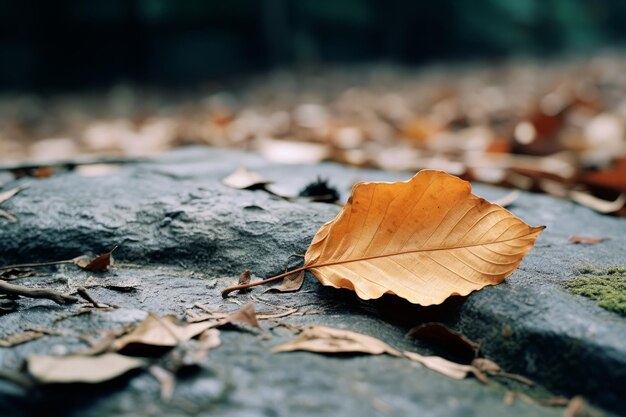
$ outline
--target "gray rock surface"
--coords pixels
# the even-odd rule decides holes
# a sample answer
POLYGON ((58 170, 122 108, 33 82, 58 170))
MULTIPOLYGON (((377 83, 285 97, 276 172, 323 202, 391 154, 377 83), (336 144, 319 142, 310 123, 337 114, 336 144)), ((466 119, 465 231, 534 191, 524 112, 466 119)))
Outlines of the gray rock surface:
MULTIPOLYGON (((71 334, 98 334, 101 330, 139 321, 149 312, 182 314, 196 302, 205 302, 219 310, 232 310, 255 295, 271 304, 292 306, 307 314, 277 320, 295 325, 318 324, 349 329, 378 337, 395 347, 429 353, 428 346, 403 339, 408 328, 425 321, 444 321, 482 344, 483 352, 506 369, 535 379, 549 395, 582 395, 608 412, 626 413, 621 399, 626 398, 626 319, 599 308, 594 301, 568 293, 561 281, 575 276, 579 268, 625 265, 626 222, 547 196, 524 193, 510 209, 530 224, 548 226, 518 270, 501 285, 484 289, 463 299, 451 299, 441 306, 422 308, 391 296, 368 302, 360 301, 352 292, 323 287, 309 275, 302 292, 291 294, 262 294, 263 288, 221 299, 221 288, 235 283, 240 272, 248 268, 258 277, 271 276, 297 264, 298 258, 290 255, 304 253, 315 231, 340 210, 337 206, 303 201, 287 202, 261 191, 240 191, 223 186, 218 180, 242 165, 276 182, 282 192, 292 194, 319 175, 328 178, 346 198, 351 184, 358 180, 405 180, 411 175, 349 168, 334 164, 280 167, 249 154, 217 149, 187 148, 147 163, 128 166, 111 175, 91 178, 68 173, 42 180, 28 180, 31 186, 2 206, 20 220, 15 225, 0 218, 0 264, 64 259, 87 253, 99 253, 121 244, 116 253, 117 267, 95 279, 137 288, 127 293, 96 287, 89 291, 99 302, 120 306, 119 310, 72 316, 81 306, 59 306, 47 300, 19 299, 17 311, 0 316, 0 338, 33 327, 63 330, 70 335, 50 336, 10 348, 0 348, 0 365, 16 371, 29 354, 74 351, 86 345, 71 334), (569 244, 566 237, 574 234, 611 237, 600 245, 586 246, 569 244)), ((0 379, 0 415, 41 415, 41 410, 57 410, 58 415, 91 416, 171 415, 226 416, 418 415, 439 416, 561 415, 563 410, 517 401, 510 407, 502 402, 507 389, 520 389, 519 385, 499 379, 485 386, 472 379, 456 381, 389 356, 326 357, 309 353, 272 354, 269 349, 293 337, 288 330, 265 323, 263 334, 222 331, 223 345, 214 351, 198 373, 180 379, 172 402, 159 401, 158 384, 148 373, 136 373, 99 387, 50 387, 26 390, 0 379)), ((20 281, 27 286, 49 286, 67 292, 95 275, 65 264, 20 281)), ((492 200, 506 194, 507 190, 477 185, 473 192, 492 200)), ((274 309, 257 301, 258 310, 274 309)))

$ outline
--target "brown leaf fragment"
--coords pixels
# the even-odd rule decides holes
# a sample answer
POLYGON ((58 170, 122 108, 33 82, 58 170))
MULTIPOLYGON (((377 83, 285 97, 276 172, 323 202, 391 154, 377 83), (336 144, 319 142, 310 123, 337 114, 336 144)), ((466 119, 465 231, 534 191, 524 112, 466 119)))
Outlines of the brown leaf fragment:
POLYGON ((480 348, 479 344, 469 339, 463 335, 451 329, 442 323, 434 322, 431 322, 422 324, 411 329, 407 334, 407 338, 413 338, 436 343, 437 348, 452 355, 464 361, 469 362, 477 356, 480 348))
POLYGON ((116 250, 118 246, 115 246, 111 251, 107 252, 96 257, 90 260, 88 257, 82 256, 74 259, 74 263, 82 269, 87 271, 94 272, 106 272, 113 263, 112 253, 116 250))
POLYGON ((573 235, 575 236, 569 236, 568 241, 577 244, 597 244, 610 239, 611 238, 603 237, 589 237, 579 236, 573 235))
POLYGON ((333 328, 322 326, 311 326, 303 330, 300 335, 290 342, 273 348, 272 352, 306 351, 320 353, 362 353, 375 355, 384 354, 389 354, 393 356, 401 357, 402 353, 376 338, 347 330, 333 328))
POLYGON ((564 417, 590 417, 591 415, 588 403, 582 396, 575 396, 569 400, 569 401, 564 414, 564 417))
POLYGON ((249 325, 257 328, 261 328, 257 318, 253 303, 249 303, 244 306, 238 310, 234 312, 229 314, 224 318, 220 324, 220 326, 228 324, 232 324, 241 323, 249 325))
POLYGON ((18 220, 15 216, 8 212, 2 209, 0 209, 0 217, 3 217, 12 223, 16 223, 18 220))
POLYGON ((417 362, 434 371, 454 379, 464 379, 470 374, 483 383, 487 384, 489 378, 474 366, 456 363, 438 356, 423 356, 414 352, 405 351, 404 356, 411 360, 417 362))
POLYGON ((112 350, 123 352, 143 353, 152 350, 162 348, 171 348, 198 335, 207 329, 216 326, 215 322, 183 323, 173 316, 168 316, 160 317, 154 314, 150 313, 147 318, 138 325, 133 331, 117 340, 113 343, 112 350))
POLYGON ((16 334, 0 339, 0 347, 10 347, 29 342, 30 341, 38 339, 44 336, 45 333, 37 331, 31 330, 27 330, 21 333, 16 334))
POLYGON ((144 360, 129 357, 113 353, 107 353, 99 356, 89 356, 73 355, 61 357, 42 355, 33 355, 27 358, 27 366, 29 371, 39 383, 101 383, 115 378, 135 369, 145 365, 144 360))
POLYGON ((247 270, 240 275, 238 281, 238 285, 242 285, 247 284, 251 281, 251 271, 247 270))
POLYGON ((240 167, 230 175, 222 179, 222 183, 233 188, 242 190, 246 189, 247 190, 264 189, 268 185, 273 183, 263 178, 258 174, 249 170, 244 167, 240 167))
POLYGON ((0 204, 4 203, 5 202, 13 197, 21 191, 27 188, 28 188, 29 184, 23 184, 19 186, 9 190, 0 193, 0 204))
POLYGON ((173 374, 167 370, 157 365, 153 365, 148 368, 149 373, 159 382, 160 386, 160 397, 164 402, 170 401, 174 393, 175 388, 176 384, 176 380, 173 374))
POLYGON ((483 358, 475 358, 471 364, 480 371, 492 376, 498 376, 510 379, 518 382, 528 386, 534 386, 535 382, 521 375, 510 373, 503 371, 499 365, 495 362, 489 359, 483 358))
POLYGON ((285 277, 280 285, 268 289, 264 292, 294 292, 299 291, 303 284, 305 276, 305 271, 300 271, 285 277))

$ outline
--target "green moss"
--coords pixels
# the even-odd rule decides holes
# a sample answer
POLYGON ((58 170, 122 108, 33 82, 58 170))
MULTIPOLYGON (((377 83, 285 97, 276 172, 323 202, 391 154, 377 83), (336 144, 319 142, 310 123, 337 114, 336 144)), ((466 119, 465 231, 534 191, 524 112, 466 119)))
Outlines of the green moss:
POLYGON ((622 267, 613 267, 603 270, 593 270, 586 268, 584 274, 573 279, 565 282, 565 285, 572 293, 588 297, 598 302, 598 305, 608 310, 626 317, 626 268, 622 267))

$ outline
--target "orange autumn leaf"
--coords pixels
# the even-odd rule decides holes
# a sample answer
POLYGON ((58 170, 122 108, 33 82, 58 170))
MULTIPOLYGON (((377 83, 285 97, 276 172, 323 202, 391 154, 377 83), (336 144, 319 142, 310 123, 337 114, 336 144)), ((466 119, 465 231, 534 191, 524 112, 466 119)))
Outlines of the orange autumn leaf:
POLYGON ((531 248, 544 227, 531 227, 505 209, 472 194, 469 182, 439 171, 423 170, 408 181, 391 183, 375 182, 357 184, 343 209, 336 218, 322 226, 315 236, 305 256, 304 269, 310 270, 323 285, 354 290, 361 299, 374 299, 386 294, 395 294, 415 304, 426 305, 439 304, 452 295, 466 295, 485 286, 499 284, 514 271, 531 248))

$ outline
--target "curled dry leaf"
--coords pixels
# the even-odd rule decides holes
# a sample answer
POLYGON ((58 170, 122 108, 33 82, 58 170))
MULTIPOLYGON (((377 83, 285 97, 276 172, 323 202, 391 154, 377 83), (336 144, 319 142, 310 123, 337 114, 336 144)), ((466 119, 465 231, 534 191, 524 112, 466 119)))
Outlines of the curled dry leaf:
POLYGON ((84 256, 79 257, 74 259, 74 263, 79 267, 84 270, 92 272, 106 272, 113 263, 112 253, 116 250, 118 246, 115 246, 111 251, 107 252, 96 257, 92 259, 88 257, 84 256))
POLYGON ((222 183, 230 187, 238 189, 245 189, 249 190, 256 189, 262 189, 273 182, 263 178, 258 174, 249 170, 244 167, 240 167, 233 173, 222 179, 222 183))
POLYGON ((266 292, 294 292, 299 291, 303 284, 305 276, 305 270, 296 272, 285 277, 280 285, 273 287, 269 288, 266 292))
POLYGON ((305 351, 321 353, 363 353, 375 355, 384 354, 388 354, 399 357, 403 355, 397 350, 376 338, 347 330, 333 328, 322 326, 313 326, 305 329, 292 341, 274 348, 273 352, 305 351))
POLYGON ((592 237, 574 236, 570 236, 567 241, 577 244, 597 244, 607 240, 609 240, 609 238, 605 237, 592 237))
POLYGON ((257 318, 253 303, 248 303, 240 309, 234 312, 227 315, 219 324, 220 326, 228 324, 232 324, 241 323, 249 325, 257 328, 261 328, 257 318))
POLYGON ((323 285, 354 290, 361 299, 379 298, 386 293, 395 294, 416 304, 425 305, 439 304, 452 295, 466 295, 485 286, 498 284, 514 271, 531 248, 544 227, 531 227, 508 211, 472 194, 470 183, 440 171, 424 170, 405 182, 384 183, 380 182, 356 184, 346 205, 336 218, 322 226, 315 236, 305 255, 305 265, 323 285))
POLYGON ((247 270, 240 275, 238 281, 238 285, 242 285, 247 284, 251 281, 251 271, 247 270))
POLYGON ((131 370, 144 366, 145 362, 141 359, 133 358, 113 353, 107 353, 99 356, 88 356, 74 355, 63 357, 59 357, 43 355, 32 355, 27 360, 27 366, 29 371, 36 379, 39 383, 99 383, 107 381, 122 375, 131 370))
POLYGON ((477 356, 480 348, 479 344, 469 339, 463 335, 451 329, 442 323, 434 322, 422 324, 413 328, 407 333, 407 337, 418 339, 435 343, 439 349, 451 354, 453 356, 469 362, 477 356))
POLYGON ((423 356, 413 352, 404 351, 404 355, 411 360, 417 362, 430 369, 437 372, 454 379, 464 379, 470 374, 474 375, 478 380, 484 383, 488 383, 488 378, 479 370, 475 367, 470 365, 459 364, 437 356, 423 356))
POLYGON ((141 351, 151 348, 171 348, 196 336, 209 328, 214 327, 215 323, 209 321, 189 324, 180 322, 173 316, 169 316, 159 317, 150 313, 147 318, 138 325, 133 331, 117 340, 113 343, 112 348, 115 351, 141 351))

